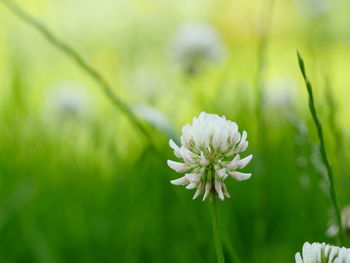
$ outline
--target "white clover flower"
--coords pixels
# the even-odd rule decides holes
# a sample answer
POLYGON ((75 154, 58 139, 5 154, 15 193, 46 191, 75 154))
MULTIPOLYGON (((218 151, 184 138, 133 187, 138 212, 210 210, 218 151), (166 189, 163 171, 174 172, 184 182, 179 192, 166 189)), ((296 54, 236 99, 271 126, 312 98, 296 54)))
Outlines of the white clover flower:
POLYGON ((203 22, 191 22, 193 23, 188 23, 179 28, 177 32, 175 33, 171 43, 171 53, 175 62, 179 64, 183 69, 189 73, 196 73, 201 65, 201 64, 209 62, 218 62, 224 57, 225 49, 219 34, 214 27, 207 23, 203 22))
POLYGON ((303 247, 302 254, 298 252, 295 256, 295 262, 298 263, 350 263, 350 249, 347 248, 334 246, 323 243, 315 243, 309 244, 311 243, 306 242, 303 247))
POLYGON ((238 127, 236 123, 226 119, 224 115, 221 117, 215 114, 209 114, 202 112, 198 118, 193 118, 192 124, 185 125, 182 129, 182 134, 180 138, 182 146, 176 145, 174 141, 170 140, 169 145, 174 151, 175 156, 183 159, 184 163, 168 160, 169 167, 179 173, 187 173, 182 177, 170 182, 175 185, 187 185, 186 189, 197 189, 192 199, 196 198, 204 191, 203 201, 209 196, 216 193, 222 201, 225 197, 230 197, 224 181, 229 175, 238 181, 246 180, 250 178, 252 174, 239 172, 237 170, 245 167, 251 160, 253 156, 251 155, 241 159, 239 154, 247 149, 248 145, 247 136, 247 132, 243 131, 242 136, 238 131, 238 127))

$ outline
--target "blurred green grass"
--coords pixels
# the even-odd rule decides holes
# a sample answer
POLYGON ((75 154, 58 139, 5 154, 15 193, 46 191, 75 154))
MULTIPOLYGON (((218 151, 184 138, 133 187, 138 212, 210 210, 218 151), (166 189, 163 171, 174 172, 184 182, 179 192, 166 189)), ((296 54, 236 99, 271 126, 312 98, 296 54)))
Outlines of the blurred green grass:
MULTIPOLYGON (((316 102, 324 125, 327 145, 335 172, 337 189, 341 206, 349 203, 350 198, 347 168, 349 121, 347 99, 348 30, 344 24, 347 1, 338 1, 327 17, 315 18, 299 14, 292 1, 276 4, 267 56, 266 82, 281 76, 290 77, 297 84, 298 96, 292 112, 298 124, 307 126, 307 134, 302 134, 286 121, 282 106, 265 105, 266 130, 263 137, 256 120, 255 111, 256 96, 254 85, 257 62, 257 47, 259 40, 255 24, 260 14, 263 1, 255 3, 237 1, 237 5, 228 1, 183 2, 155 1, 105 1, 100 5, 93 1, 21 1, 22 6, 42 19, 60 36, 75 47, 112 82, 116 93, 129 102, 150 104, 166 115, 178 135, 182 126, 201 111, 223 114, 248 132, 249 152, 256 155, 248 169, 254 173, 249 181, 239 183, 232 180, 227 183, 232 198, 220 204, 221 226, 224 237, 224 252, 228 262, 232 262, 232 246, 236 249, 243 262, 294 262, 294 255, 305 241, 334 241, 325 235, 329 224, 329 204, 323 189, 322 168, 316 148, 317 138, 307 108, 306 92, 299 75, 295 53, 296 48, 303 49, 315 89, 316 102), (206 68, 204 72, 194 77, 183 76, 168 58, 167 46, 172 33, 182 22, 195 19, 208 20, 218 28, 228 49, 227 59, 219 65, 206 68), (326 105, 325 74, 329 75, 331 87, 338 109, 334 124, 328 119, 334 112, 326 105), (344 137, 344 143, 340 146, 333 130, 337 128, 344 137)), ((215 262, 208 202, 191 201, 192 192, 171 185, 169 181, 176 176, 166 165, 166 160, 175 158, 167 145, 167 136, 155 128, 148 127, 157 142, 157 153, 119 111, 115 109, 99 91, 96 85, 65 57, 54 49, 35 32, 21 23, 1 5, 0 10, 0 90, 0 262, 215 262), (59 119, 44 107, 47 91, 52 85, 66 80, 72 80, 84 86, 94 99, 93 114, 85 118, 59 119)))

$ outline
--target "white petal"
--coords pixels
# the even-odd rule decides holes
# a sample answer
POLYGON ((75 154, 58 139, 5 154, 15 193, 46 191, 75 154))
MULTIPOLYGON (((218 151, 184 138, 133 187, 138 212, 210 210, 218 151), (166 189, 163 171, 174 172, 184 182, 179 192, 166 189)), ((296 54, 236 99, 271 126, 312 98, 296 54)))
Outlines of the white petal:
POLYGON ((193 198, 193 200, 197 198, 203 191, 204 187, 203 184, 200 184, 197 189, 197 190, 194 195, 193 198))
POLYGON ((249 144, 248 141, 245 141, 242 145, 240 151, 240 152, 244 152, 247 148, 249 144))
POLYGON ((174 151, 175 156, 179 158, 183 158, 182 157, 180 150, 180 149, 175 142, 171 139, 169 141, 169 145, 174 151))
POLYGON ((222 200, 224 200, 224 196, 222 190, 222 186, 220 182, 215 182, 215 189, 217 193, 219 198, 222 200))
POLYGON ((193 163, 195 159, 194 160, 195 155, 190 151, 186 148, 182 146, 180 149, 180 150, 182 157, 186 163, 193 163))
POLYGON ((226 165, 226 167, 233 170, 237 169, 240 159, 240 156, 238 155, 236 155, 234 159, 226 165))
POLYGON ((242 135, 241 140, 236 149, 235 148, 235 153, 238 153, 243 151, 247 148, 248 144, 246 141, 247 136, 247 132, 245 131, 243 131, 242 135))
POLYGON ((222 190, 225 197, 230 198, 231 197, 227 189, 225 184, 223 182, 222 184, 222 190))
POLYGON ((197 184, 195 183, 191 183, 187 185, 186 188, 187 189, 194 189, 195 188, 197 184))
POLYGON ((247 136, 247 132, 245 131, 242 132, 241 142, 247 141, 246 140, 247 136))
POLYGON ((207 166, 209 163, 205 156, 204 155, 204 154, 201 150, 200 164, 203 166, 207 166))
POLYGON ((173 180, 170 181, 170 182, 175 185, 184 185, 189 183, 189 181, 186 176, 184 176, 177 179, 173 180))
POLYGON ((220 127, 215 133, 212 140, 212 145, 215 150, 219 149, 222 145, 224 142, 224 138, 223 133, 224 135, 223 127, 220 127))
POLYGON ((194 183, 200 182, 199 181, 201 177, 203 175, 198 173, 193 173, 191 174, 186 174, 185 176, 189 182, 194 183))
POLYGON ((248 156, 242 159, 238 162, 238 167, 236 168, 240 169, 243 168, 250 162, 253 157, 252 153, 251 155, 248 156))
POLYGON ((234 155, 235 153, 235 149, 234 149, 230 151, 225 154, 225 157, 229 158, 230 157, 234 155))
POLYGON ((220 179, 225 180, 227 178, 226 169, 227 168, 223 168, 221 169, 216 171, 216 174, 220 179))
POLYGON ((204 201, 206 199, 210 192, 211 188, 211 183, 207 183, 205 187, 205 192, 204 196, 202 200, 204 201))
POLYGON ((221 144, 220 151, 223 152, 227 152, 229 148, 230 145, 227 140, 228 139, 228 135, 226 134, 224 135, 223 136, 223 143, 221 144))
POLYGON ((237 131, 238 132, 235 132, 232 139, 232 143, 234 144, 238 143, 241 138, 241 134, 237 131))
POLYGON ((233 171, 229 173, 232 177, 238 181, 241 181, 249 179, 251 177, 251 173, 243 173, 235 171, 233 171))
POLYGON ((177 172, 181 173, 184 172, 188 171, 191 168, 186 164, 177 162, 170 160, 167 161, 168 166, 177 172))
POLYGON ((295 263, 303 263, 303 261, 299 252, 295 255, 295 263))

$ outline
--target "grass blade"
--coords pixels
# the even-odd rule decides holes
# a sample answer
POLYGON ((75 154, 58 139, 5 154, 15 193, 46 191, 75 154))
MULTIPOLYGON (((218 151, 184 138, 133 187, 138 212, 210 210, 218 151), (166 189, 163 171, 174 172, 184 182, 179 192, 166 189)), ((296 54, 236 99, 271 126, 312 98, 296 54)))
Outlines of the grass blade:
POLYGON ((309 107, 314 123, 316 127, 320 143, 319 145, 320 149, 321 156, 325 166, 326 166, 329 183, 329 191, 331 199, 332 204, 336 215, 337 224, 339 228, 338 235, 338 241, 343 245, 344 237, 340 212, 335 189, 333 171, 330 164, 327 154, 324 139, 322 126, 317 114, 317 112, 314 104, 314 100, 312 86, 306 74, 304 61, 299 52, 297 52, 298 61, 300 69, 304 79, 308 94, 309 98, 309 107))

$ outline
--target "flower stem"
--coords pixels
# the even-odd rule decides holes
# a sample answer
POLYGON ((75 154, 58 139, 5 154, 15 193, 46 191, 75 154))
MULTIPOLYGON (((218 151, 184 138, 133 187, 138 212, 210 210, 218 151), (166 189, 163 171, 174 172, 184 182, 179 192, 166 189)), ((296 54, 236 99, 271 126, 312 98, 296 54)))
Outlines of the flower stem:
POLYGON ((218 220, 217 205, 218 199, 217 201, 217 197, 214 193, 213 195, 213 199, 211 203, 211 213, 212 217, 213 233, 215 246, 217 258, 218 263, 225 263, 222 246, 220 233, 219 230, 218 220))
POLYGON ((305 67, 303 59, 297 51, 298 60, 300 69, 303 76, 308 93, 309 97, 309 107, 313 120, 315 124, 320 142, 319 149, 320 147, 321 156, 325 166, 326 166, 329 183, 329 191, 331 200, 334 210, 336 217, 337 224, 339 229, 338 234, 338 241, 342 245, 344 241, 344 236, 341 219, 340 211, 337 199, 335 188, 333 173, 327 154, 323 135, 323 131, 321 123, 317 115, 317 112, 315 107, 311 82, 309 80, 306 74, 305 67))

